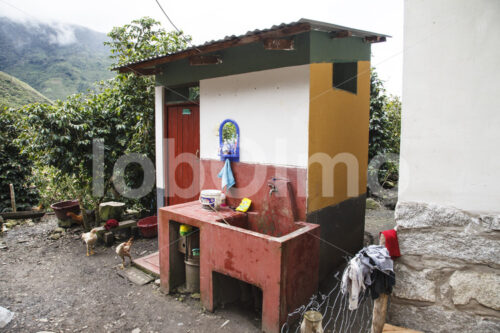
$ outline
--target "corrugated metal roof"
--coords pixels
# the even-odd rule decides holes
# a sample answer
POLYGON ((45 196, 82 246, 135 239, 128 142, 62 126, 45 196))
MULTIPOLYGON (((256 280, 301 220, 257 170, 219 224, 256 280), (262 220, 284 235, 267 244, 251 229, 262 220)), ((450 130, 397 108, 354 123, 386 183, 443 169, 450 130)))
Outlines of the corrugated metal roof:
POLYGON ((122 65, 113 69, 127 72, 134 70, 133 67, 139 66, 143 69, 149 62, 164 58, 168 58, 185 53, 186 57, 190 55, 190 51, 202 51, 197 53, 200 54, 212 52, 209 50, 204 51, 206 48, 230 41, 234 41, 271 32, 303 25, 307 25, 309 30, 313 30, 329 32, 342 31, 349 31, 352 37, 370 38, 375 37, 383 38, 392 36, 368 31, 360 30, 338 25, 303 18, 295 22, 289 23, 283 23, 279 25, 273 25, 272 27, 265 29, 257 29, 238 36, 234 35, 227 36, 221 39, 208 41, 202 44, 190 47, 178 52, 167 54, 160 54, 122 65))
POLYGON ((370 37, 374 36, 381 37, 390 37, 392 36, 368 31, 355 29, 348 27, 333 24, 325 22, 317 21, 309 19, 301 18, 297 23, 309 23, 314 30, 326 31, 328 32, 333 31, 337 31, 346 30, 352 32, 352 36, 357 37, 370 37))

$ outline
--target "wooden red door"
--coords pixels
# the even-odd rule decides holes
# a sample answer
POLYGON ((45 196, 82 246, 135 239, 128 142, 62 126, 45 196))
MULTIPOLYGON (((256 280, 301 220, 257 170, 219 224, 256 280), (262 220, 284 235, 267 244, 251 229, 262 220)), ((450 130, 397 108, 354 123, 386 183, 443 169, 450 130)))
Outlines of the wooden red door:
POLYGON ((176 106, 166 106, 165 129, 167 141, 165 146, 167 159, 166 164, 165 176, 166 190, 166 205, 172 205, 192 201, 198 199, 200 190, 199 169, 200 138, 199 123, 199 105, 176 105, 176 106))

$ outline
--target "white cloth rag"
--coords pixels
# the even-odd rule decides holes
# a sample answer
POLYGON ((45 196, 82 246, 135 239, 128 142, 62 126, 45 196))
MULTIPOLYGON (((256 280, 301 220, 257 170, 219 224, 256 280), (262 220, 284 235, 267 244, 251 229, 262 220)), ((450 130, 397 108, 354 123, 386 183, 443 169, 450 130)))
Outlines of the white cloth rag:
POLYGON ((365 277, 363 271, 363 265, 360 260, 361 259, 357 256, 350 260, 348 267, 344 271, 342 279, 341 290, 344 295, 347 293, 349 297, 349 309, 354 310, 358 308, 359 300, 359 294, 367 289, 364 282, 365 277))
POLYGON ((359 304, 359 295, 363 292, 372 284, 371 276, 372 270, 377 269, 386 272, 393 272, 393 262, 385 246, 377 245, 371 245, 359 251, 354 258, 349 261, 348 265, 345 269, 342 277, 341 286, 341 291, 343 295, 348 294, 349 300, 349 310, 354 310, 358 308, 359 304), (370 264, 370 259, 372 259, 375 265, 370 264))

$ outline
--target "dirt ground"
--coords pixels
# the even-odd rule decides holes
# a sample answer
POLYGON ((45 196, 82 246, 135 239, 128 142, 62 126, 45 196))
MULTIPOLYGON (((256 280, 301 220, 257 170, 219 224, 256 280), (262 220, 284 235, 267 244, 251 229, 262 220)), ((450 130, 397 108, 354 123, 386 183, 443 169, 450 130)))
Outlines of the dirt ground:
POLYGON ((367 209, 365 217, 365 231, 370 233, 376 241, 378 236, 379 232, 390 229, 394 228, 396 224, 394 218, 394 210, 390 210, 383 206, 378 209, 367 209))
MULTIPOLYGON (((178 295, 164 295, 154 283, 143 286, 134 285, 117 274, 120 259, 115 255, 115 247, 109 248, 101 245, 96 247, 96 256, 85 257, 85 246, 80 237, 82 231, 78 228, 69 229, 59 240, 48 239, 52 232, 58 226, 54 216, 46 215, 41 222, 20 225, 6 232, 0 243, 7 245, 8 249, 0 249, 0 305, 16 313, 14 319, 1 332, 38 332, 42 331, 55 332, 184 332, 260 332, 260 320, 259 315, 228 306, 211 313, 205 311, 198 300, 178 295)), ((394 227, 394 212, 384 208, 366 211, 366 230, 375 236, 380 231, 394 227)), ((156 239, 137 239, 132 248, 132 256, 144 256, 157 250, 156 239)))
MULTIPOLYGON (((260 323, 259 319, 229 307, 211 313, 204 311, 199 301, 188 296, 180 302, 179 295, 164 295, 154 283, 143 286, 134 285, 117 274, 117 267, 121 260, 115 255, 115 247, 109 248, 102 246, 96 246, 96 256, 85 257, 85 244, 80 240, 81 230, 76 228, 70 230, 58 240, 50 240, 48 237, 57 226, 56 220, 47 214, 42 221, 30 226, 26 224, 17 226, 5 233, 4 237, 0 239, 9 249, 0 249, 0 305, 16 313, 14 319, 1 332, 20 332, 27 333, 43 331, 56 332, 130 332, 139 328, 141 333, 150 332, 259 332, 260 323), (228 320, 227 324, 220 328, 228 320)), ((156 251, 157 247, 156 240, 138 239, 132 247, 132 256, 142 256, 156 251)))

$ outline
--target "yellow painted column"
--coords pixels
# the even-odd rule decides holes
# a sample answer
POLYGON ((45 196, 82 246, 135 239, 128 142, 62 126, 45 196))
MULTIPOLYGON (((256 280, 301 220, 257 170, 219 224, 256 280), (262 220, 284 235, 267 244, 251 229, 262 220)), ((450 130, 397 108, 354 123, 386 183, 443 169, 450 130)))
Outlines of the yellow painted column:
POLYGON ((356 197, 366 192, 366 186, 368 154, 369 120, 370 86, 370 61, 358 61, 357 94, 338 89, 334 89, 332 85, 333 71, 333 63, 310 64, 309 152, 308 185, 308 194, 307 211, 312 212, 325 207, 335 205, 351 197, 356 197))

